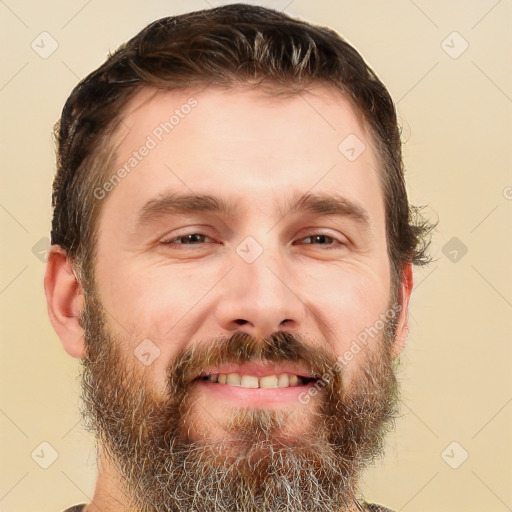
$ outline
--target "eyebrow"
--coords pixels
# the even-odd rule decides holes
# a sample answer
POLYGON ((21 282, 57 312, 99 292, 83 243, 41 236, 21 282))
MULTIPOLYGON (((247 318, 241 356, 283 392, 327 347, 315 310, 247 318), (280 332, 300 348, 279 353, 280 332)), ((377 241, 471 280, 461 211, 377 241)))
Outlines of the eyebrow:
MULTIPOLYGON (((168 193, 162 196, 147 201, 141 209, 137 221, 137 225, 145 225, 166 215, 202 212, 207 212, 215 214, 222 214, 229 217, 234 217, 239 213, 235 204, 229 202, 222 197, 205 194, 186 194, 168 193)), ((284 203, 277 204, 281 221, 286 215, 301 213, 319 214, 323 216, 331 215, 349 217, 355 220, 362 229, 368 229, 370 225, 370 219, 367 211, 360 204, 337 194, 319 193, 295 194, 284 203)))
POLYGON ((288 206, 286 213, 282 213, 282 218, 286 215, 309 212, 307 213, 318 214, 325 216, 332 215, 344 217, 350 217, 358 223, 362 229, 369 229, 371 224, 369 215, 366 209, 360 204, 338 194, 320 193, 309 193, 293 197, 287 201, 288 206))
POLYGON ((148 200, 141 209, 138 217, 137 224, 144 225, 165 215, 189 213, 200 212, 221 213, 227 216, 233 216, 234 212, 234 207, 222 198, 204 194, 178 194, 170 193, 158 198, 148 200))

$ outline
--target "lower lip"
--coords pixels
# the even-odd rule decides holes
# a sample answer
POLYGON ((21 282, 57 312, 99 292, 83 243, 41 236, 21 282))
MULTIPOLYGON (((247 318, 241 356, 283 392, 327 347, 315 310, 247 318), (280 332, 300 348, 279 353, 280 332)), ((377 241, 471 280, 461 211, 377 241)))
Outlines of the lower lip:
MULTIPOLYGON (((212 398, 233 403, 233 405, 247 407, 267 407, 288 405, 296 403, 302 405, 307 403, 302 397, 306 396, 310 388, 314 386, 314 381, 303 385, 278 388, 246 388, 239 386, 234 386, 227 384, 204 381, 197 381, 196 385, 202 391, 209 394, 212 398)), ((306 397, 307 400, 311 397, 306 397)))

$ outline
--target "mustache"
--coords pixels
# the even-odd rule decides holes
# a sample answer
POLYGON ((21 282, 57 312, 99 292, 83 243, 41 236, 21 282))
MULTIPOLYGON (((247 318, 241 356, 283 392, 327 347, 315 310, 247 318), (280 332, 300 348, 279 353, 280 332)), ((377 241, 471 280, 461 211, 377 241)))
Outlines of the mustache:
POLYGON ((205 370, 211 370, 223 364, 240 364, 257 362, 265 364, 272 363, 293 363, 300 366, 314 376, 319 378, 333 368, 337 360, 335 353, 323 345, 312 343, 299 334, 279 331, 267 337, 255 337, 245 332, 238 332, 226 337, 220 337, 208 342, 197 343, 180 351, 168 371, 168 376, 172 388, 184 388, 189 385, 205 370))

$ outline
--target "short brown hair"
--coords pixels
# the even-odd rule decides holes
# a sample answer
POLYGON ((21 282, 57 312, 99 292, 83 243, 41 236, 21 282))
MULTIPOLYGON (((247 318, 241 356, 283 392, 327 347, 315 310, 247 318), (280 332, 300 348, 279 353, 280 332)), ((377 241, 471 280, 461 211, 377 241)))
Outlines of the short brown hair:
POLYGON ((56 124, 57 170, 53 188, 52 204, 54 209, 50 242, 62 246, 79 268, 92 270, 101 202, 94 197, 93 191, 111 171, 114 157, 109 141, 128 100, 144 87, 172 90, 211 84, 229 87, 248 85, 297 93, 313 85, 321 84, 337 88, 350 100, 369 128, 380 160, 380 175, 385 197, 388 251, 394 284, 398 283, 404 263, 411 262, 418 265, 428 262, 428 235, 433 226, 421 218, 418 209, 409 204, 405 185, 400 134, 393 102, 386 88, 356 50, 331 29, 314 25, 271 9, 241 4, 225 6, 157 20, 148 26, 114 53, 98 68, 76 86, 65 104, 60 121, 56 124))

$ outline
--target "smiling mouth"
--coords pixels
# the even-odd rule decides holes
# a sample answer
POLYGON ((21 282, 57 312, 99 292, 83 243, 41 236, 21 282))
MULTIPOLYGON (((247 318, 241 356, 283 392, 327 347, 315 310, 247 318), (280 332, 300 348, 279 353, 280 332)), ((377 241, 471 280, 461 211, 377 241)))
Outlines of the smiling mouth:
POLYGON ((221 385, 246 388, 261 388, 266 389, 285 388, 302 386, 319 380, 314 377, 308 377, 291 373, 282 373, 270 374, 262 376, 233 372, 231 373, 212 373, 208 375, 199 377, 195 380, 215 383, 221 385))
POLYGON ((208 396, 207 400, 213 405, 218 401, 240 408, 277 408, 304 405, 300 398, 305 393, 321 379, 318 374, 294 363, 263 363, 253 361, 241 364, 221 364, 204 370, 193 380, 199 385, 199 389, 208 396))

